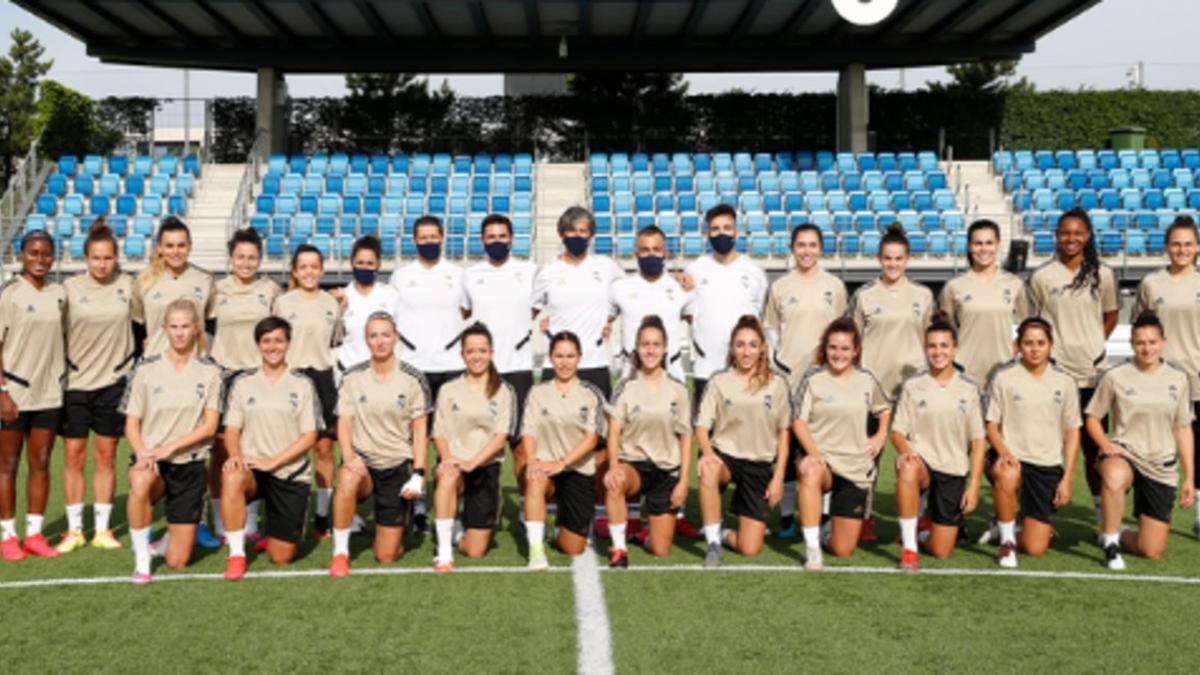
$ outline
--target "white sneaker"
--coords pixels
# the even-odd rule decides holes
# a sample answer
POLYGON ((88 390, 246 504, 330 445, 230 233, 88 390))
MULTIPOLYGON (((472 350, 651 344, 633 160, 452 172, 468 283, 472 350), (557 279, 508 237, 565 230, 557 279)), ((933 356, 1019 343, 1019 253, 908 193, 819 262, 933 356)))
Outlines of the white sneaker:
POLYGON ((1124 571, 1126 568, 1125 563, 1121 554, 1119 544, 1113 543, 1104 548, 1107 568, 1114 571, 1124 571))
POLYGON ((528 563, 528 569, 533 570, 544 570, 549 568, 549 564, 543 546, 530 547, 530 555, 528 563))
POLYGON ((1000 567, 1003 568, 1014 569, 1018 567, 1017 550, 1017 545, 1013 542, 1009 542, 1001 544, 997 560, 1000 567))
POLYGON ((977 544, 984 545, 991 545, 997 543, 999 540, 1000 534, 997 522, 993 519, 978 540, 977 544))
POLYGON ((808 571, 818 571, 823 570, 823 555, 820 548, 806 548, 806 555, 804 565, 804 569, 808 571))

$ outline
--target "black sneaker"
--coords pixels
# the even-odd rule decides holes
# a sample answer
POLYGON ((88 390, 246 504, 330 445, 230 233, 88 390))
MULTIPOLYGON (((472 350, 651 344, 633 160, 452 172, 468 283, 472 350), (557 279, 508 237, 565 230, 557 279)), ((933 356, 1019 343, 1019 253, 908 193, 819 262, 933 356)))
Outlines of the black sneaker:
POLYGON ((314 516, 313 535, 316 540, 323 540, 329 537, 329 518, 327 514, 326 516, 314 516))
POLYGON ((428 534, 429 528, 428 516, 425 514, 418 514, 413 517, 413 529, 416 534, 428 534))
POLYGON ((1121 554, 1119 545, 1116 543, 1111 543, 1104 547, 1106 565, 1108 569, 1116 571, 1121 571, 1125 570, 1125 564, 1121 554))
POLYGON ((958 530, 957 543, 961 545, 966 545, 970 543, 970 534, 966 523, 965 521, 960 524, 958 530))

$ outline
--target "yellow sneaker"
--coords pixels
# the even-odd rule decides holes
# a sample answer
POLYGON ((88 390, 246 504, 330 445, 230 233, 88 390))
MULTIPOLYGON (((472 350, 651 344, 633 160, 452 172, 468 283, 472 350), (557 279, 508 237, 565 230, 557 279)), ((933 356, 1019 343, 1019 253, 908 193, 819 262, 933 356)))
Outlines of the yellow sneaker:
POLYGON ((104 530, 96 532, 91 542, 91 546, 99 549, 110 550, 118 549, 122 548, 122 544, 113 534, 111 530, 104 530))
POLYGON ((54 548, 61 554, 65 554, 86 546, 87 542, 82 532, 77 530, 69 530, 63 534, 60 543, 54 548))

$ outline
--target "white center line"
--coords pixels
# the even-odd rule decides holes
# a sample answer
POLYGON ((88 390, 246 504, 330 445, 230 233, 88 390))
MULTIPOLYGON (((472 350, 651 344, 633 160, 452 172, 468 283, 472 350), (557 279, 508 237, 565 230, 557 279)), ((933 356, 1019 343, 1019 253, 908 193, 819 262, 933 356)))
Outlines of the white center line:
POLYGON ((595 553, 589 545, 584 552, 573 560, 571 567, 574 595, 577 630, 578 660, 578 672, 583 675, 611 675, 615 671, 612 656, 612 641, 603 588, 595 553))

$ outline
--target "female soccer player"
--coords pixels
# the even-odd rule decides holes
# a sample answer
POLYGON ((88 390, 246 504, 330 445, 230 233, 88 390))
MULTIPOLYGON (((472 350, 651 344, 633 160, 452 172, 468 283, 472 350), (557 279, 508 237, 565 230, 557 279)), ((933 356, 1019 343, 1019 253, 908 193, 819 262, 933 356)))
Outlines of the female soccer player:
POLYGON ((94 526, 93 547, 113 550, 121 546, 109 527, 115 486, 115 455, 118 442, 123 433, 124 419, 118 410, 126 385, 126 375, 133 365, 136 355, 130 308, 133 278, 119 271, 117 263, 118 246, 113 231, 102 222, 92 225, 84 246, 87 271, 64 282, 67 299, 65 315, 68 372, 64 406, 64 491, 68 528, 56 549, 62 554, 86 546, 83 528, 86 456, 89 433, 94 432, 95 469, 93 478, 94 526))
MULTIPOLYGON (((1057 366, 1075 379, 1081 410, 1087 406, 1106 358, 1105 343, 1117 323, 1119 305, 1118 290, 1112 270, 1100 261, 1089 216, 1085 210, 1073 209, 1063 214, 1058 221, 1055 258, 1034 271, 1029 280, 1034 313, 1046 319, 1053 328, 1053 349, 1051 356, 1057 366)), ((1101 481, 1096 469, 1098 447, 1089 436, 1083 436, 1082 443, 1085 459, 1085 473, 1094 504, 1097 524, 1102 520, 1100 501, 1101 481)))
MULTIPOLYGON (((776 280, 771 286, 768 294, 764 323, 769 341, 775 350, 774 363, 788 375, 790 384, 795 384, 813 362, 823 329, 832 321, 846 313, 847 293, 843 281, 819 267, 823 246, 823 235, 817 225, 803 224, 793 229, 792 236, 792 251, 795 267, 790 273, 776 280)), ((796 505, 797 477, 795 472, 800 450, 798 443, 792 436, 784 486, 784 494, 780 504, 780 539, 793 539, 797 536, 794 519, 796 505)))
POLYGON ((609 411, 608 465, 604 480, 611 540, 610 567, 619 568, 628 566, 626 543, 627 500, 644 495, 650 527, 646 547, 651 554, 662 557, 669 555, 676 525, 675 513, 687 499, 691 458, 691 422, 690 399, 686 386, 665 372, 665 363, 668 350, 667 330, 661 318, 651 314, 642 319, 636 335, 636 348, 631 358, 633 373, 617 385, 609 411))
POLYGON ((917 519, 921 494, 928 492, 927 518, 932 522, 926 548, 935 558, 946 559, 953 550, 964 514, 972 512, 978 504, 979 489, 985 454, 983 415, 978 384, 955 368, 957 332, 947 316, 938 311, 926 331, 925 344, 928 370, 904 381, 895 408, 891 437, 899 456, 896 463, 896 497, 903 550, 899 568, 910 573, 918 571, 917 519))
POLYGON ((1160 559, 1165 551, 1170 528, 1172 506, 1178 481, 1177 458, 1184 467, 1184 480, 1179 501, 1181 508, 1189 508, 1195 500, 1194 480, 1193 415, 1188 373, 1161 358, 1167 343, 1163 327, 1154 313, 1146 311, 1133 321, 1131 336, 1134 359, 1109 370, 1104 374, 1086 411, 1086 429, 1100 449, 1099 472, 1103 481, 1102 506, 1104 515, 1102 541, 1107 567, 1113 570, 1125 570, 1121 547, 1152 560, 1160 559), (1134 492, 1134 513, 1138 520, 1137 531, 1122 530, 1121 523, 1125 510, 1126 494, 1132 488, 1134 492), (1113 419, 1113 436, 1108 439, 1106 426, 1100 421, 1110 413, 1113 419))
MULTIPOLYGON (((928 326, 934 303, 933 295, 928 288, 907 278, 906 268, 910 258, 910 244, 901 226, 893 224, 882 237, 879 256, 881 277, 859 288, 852 297, 850 313, 861 336, 862 366, 877 377, 889 399, 895 399, 902 380, 924 368, 924 330, 928 326)), ((865 518, 862 524, 862 540, 869 542, 877 540, 872 510, 876 471, 867 499, 865 518)))
POLYGON ((286 360, 291 336, 291 326, 285 319, 266 316, 255 325, 253 336, 261 353, 261 368, 242 370, 228 383, 228 407, 225 414, 225 441, 229 457, 223 467, 223 515, 227 527, 226 536, 229 548, 225 578, 232 581, 242 578, 246 570, 245 546, 246 504, 256 498, 266 502, 267 553, 274 564, 285 564, 291 561, 302 538, 310 488, 308 452, 316 441, 322 423, 317 396, 312 381, 298 371, 290 370, 286 360))
MULTIPOLYGON (((1185 370, 1189 375, 1194 417, 1192 425, 1193 448, 1200 452, 1200 350, 1200 278, 1200 273, 1196 268, 1198 244, 1197 228, 1194 220, 1187 216, 1180 216, 1166 230, 1166 246, 1170 265, 1146 276, 1139 284, 1133 316, 1138 316, 1146 311, 1154 311, 1163 325, 1165 340, 1163 356, 1173 364, 1185 370)), ((1200 537, 1200 509, 1197 509, 1192 531, 1200 537)))
POLYGON ((853 320, 847 317, 834 320, 824 330, 817 354, 817 365, 805 373, 794 396, 793 431, 806 453, 798 467, 801 526, 806 548, 805 569, 818 570, 823 567, 821 522, 823 495, 830 492, 830 529, 826 538, 829 550, 837 557, 849 557, 855 550, 868 509, 866 496, 876 477, 878 458, 885 444, 891 415, 889 399, 874 374, 860 367, 861 337, 853 320), (867 427, 876 427, 870 434, 867 427))
POLYGON ((379 240, 370 234, 356 240, 352 249, 351 263, 354 279, 337 293, 343 305, 342 326, 344 339, 337 357, 339 369, 344 373, 354 366, 372 360, 372 351, 365 339, 367 319, 380 311, 394 316, 399 299, 394 288, 386 283, 380 283, 378 278, 382 260, 382 246, 379 240))
POLYGON ((151 580, 150 530, 154 504, 165 496, 168 527, 165 545, 165 563, 174 570, 186 566, 191 555, 196 529, 205 508, 206 464, 219 421, 222 372, 215 362, 202 354, 206 351, 200 312, 191 298, 178 298, 164 307, 162 332, 169 344, 166 351, 146 356, 133 371, 120 411, 126 416, 125 434, 133 451, 127 507, 131 540, 135 555, 134 583, 145 584, 151 580))
POLYGON ((303 243, 292 256, 289 290, 275 299, 272 313, 287 320, 291 326, 291 337, 287 357, 288 365, 312 379, 319 400, 323 421, 315 446, 316 499, 313 535, 318 539, 328 538, 334 469, 333 443, 337 425, 337 393, 333 372, 334 361, 333 350, 342 340, 341 304, 331 294, 320 289, 320 283, 323 276, 323 256, 317 248, 303 243))
POLYGON ((133 320, 143 326, 145 331, 145 354, 150 355, 161 353, 168 347, 168 338, 162 331, 166 307, 178 298, 187 298, 195 304, 202 317, 209 315, 214 294, 214 282, 211 274, 189 263, 188 259, 192 245, 189 228, 177 217, 169 216, 161 223, 149 262, 134 284, 131 308, 133 320))
POLYGON ((453 571, 454 523, 461 494, 463 536, 457 547, 466 557, 479 558, 486 554, 497 519, 500 500, 500 471, 504 447, 510 437, 516 434, 517 402, 515 389, 502 379, 493 362, 492 336, 484 325, 476 323, 463 331, 461 338, 461 354, 466 367, 464 374, 444 384, 438 395, 434 421, 433 440, 439 456, 436 489, 434 499, 438 550, 435 571, 453 571))
POLYGON ((62 312, 67 298, 63 287, 47 278, 55 259, 54 243, 49 234, 41 229, 25 233, 21 248, 22 272, 0 287, 0 415, 0 552, 5 560, 16 561, 30 555, 55 558, 60 554, 47 543, 41 532, 49 489, 49 462, 61 416, 63 378, 65 367, 62 312), (24 546, 18 541, 15 523, 16 480, 23 445, 27 452, 26 496, 27 500, 26 531, 24 546))
POLYGON ((791 421, 790 393, 784 378, 774 373, 770 365, 765 335, 756 316, 744 315, 731 332, 725 369, 708 380, 695 422, 695 435, 702 454, 698 464, 700 482, 699 499, 707 548, 704 566, 715 567, 720 565, 722 543, 744 556, 756 556, 761 551, 769 513, 781 499, 789 444, 788 431, 791 421), (729 508, 738 518, 738 531, 721 533, 721 491, 730 482, 737 486, 729 508))
POLYGON ((557 504, 558 547, 568 555, 578 555, 584 551, 596 500, 594 478, 596 463, 594 452, 599 438, 606 433, 605 401, 597 387, 579 377, 579 365, 582 351, 579 339, 573 333, 564 331, 552 336, 548 347, 553 369, 553 379, 544 380, 530 389, 521 426, 523 453, 525 457, 525 528, 529 543, 529 569, 545 569, 548 565, 543 544, 547 499, 554 498, 557 504))
POLYGON ((1027 293, 1022 279, 999 268, 1000 228, 992 220, 977 220, 968 229, 968 249, 966 256, 970 269, 946 283, 939 297, 939 306, 959 328, 961 339, 956 341, 956 361, 975 382, 985 383, 992 370, 1012 357, 1012 338, 1014 327, 1028 315, 1027 293))
MULTIPOLYGON (((214 295, 207 317, 212 323, 213 339, 210 355, 224 371, 226 382, 223 392, 228 397, 230 380, 240 371, 254 368, 261 364, 261 356, 254 335, 256 324, 271 314, 272 303, 281 290, 271 278, 258 274, 262 258, 262 240, 253 228, 235 231, 227 245, 232 273, 215 284, 214 295)), ((224 466, 227 458, 221 429, 213 444, 208 480, 213 516, 213 534, 218 537, 225 535, 220 500, 222 494, 224 466)), ((246 532, 251 539, 258 539, 257 502, 253 502, 247 515, 246 532)))
POLYGON ((1000 534, 998 561, 1001 567, 1014 568, 1018 565, 1015 521, 1019 507, 1024 519, 1019 548, 1028 555, 1041 556, 1049 546, 1053 530, 1055 511, 1070 501, 1074 468, 1079 449, 1081 420, 1075 383, 1071 376, 1049 361, 1054 342, 1054 329, 1042 317, 1029 317, 1018 326, 1017 337, 1018 358, 996 370, 988 386, 986 420, 987 438, 993 449, 986 469, 994 489, 995 513, 1000 534))
POLYGON ((373 548, 376 559, 383 563, 395 562, 403 553, 403 532, 412 501, 423 493, 427 442, 427 419, 430 411, 429 390, 422 374, 396 357, 395 350, 399 336, 390 313, 376 312, 364 321, 365 340, 370 350, 370 360, 354 367, 345 373, 338 395, 338 439, 344 453, 333 508, 333 558, 329 573, 335 577, 346 577, 350 574, 349 537, 357 503, 370 496, 374 497, 376 532, 373 548))

